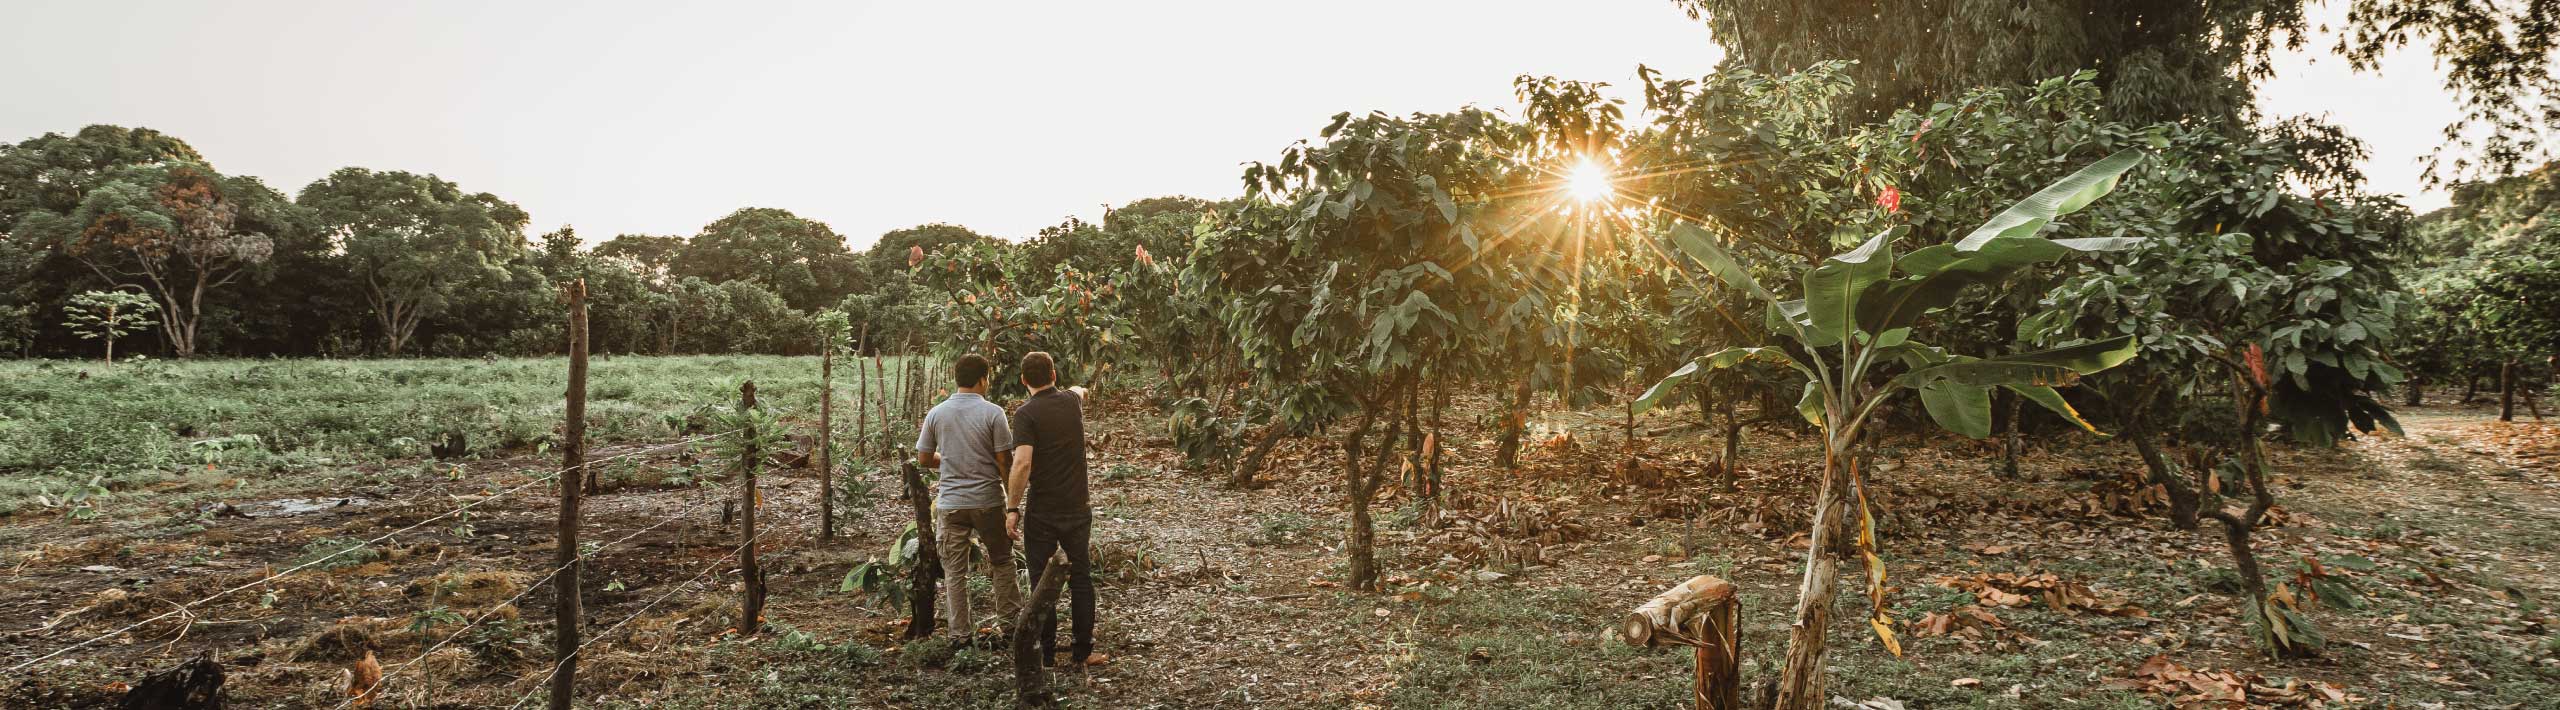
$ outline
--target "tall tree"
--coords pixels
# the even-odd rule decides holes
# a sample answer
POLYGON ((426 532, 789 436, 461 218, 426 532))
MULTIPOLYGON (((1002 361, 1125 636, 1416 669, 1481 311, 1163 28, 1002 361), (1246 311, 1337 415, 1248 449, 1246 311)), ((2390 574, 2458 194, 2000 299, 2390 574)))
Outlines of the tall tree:
POLYGON ((420 322, 445 310, 462 284, 499 268, 525 248, 524 228, 529 216, 517 206, 488 193, 466 193, 455 184, 432 175, 345 167, 305 188, 298 200, 339 245, 374 314, 389 354, 398 355, 407 347, 420 322))
POLYGON ((254 178, 224 176, 199 163, 134 165, 117 170, 90 191, 75 209, 62 214, 40 208, 20 221, 19 231, 78 261, 111 286, 137 285, 157 301, 162 331, 176 357, 192 357, 199 349, 199 328, 209 293, 259 269, 275 251, 275 233, 294 225, 292 202, 254 178))
POLYGON ((796 309, 813 310, 833 304, 857 283, 855 260, 844 239, 825 224, 773 208, 742 208, 712 223, 685 244, 672 261, 672 274, 681 277, 699 277, 714 283, 741 280, 752 281, 780 295, 796 309))
POLYGON ((647 274, 661 279, 670 275, 676 258, 686 245, 686 239, 678 236, 624 234, 615 237, 597 246, 592 252, 593 256, 627 259, 639 265, 647 274))
MULTIPOLYGON (((1975 86, 2023 84, 2084 69, 2097 69, 2110 103, 2125 119, 2145 122, 2190 118, 2229 120, 2251 116, 2256 84, 2273 75, 2275 49, 2302 49, 2312 32, 2306 9, 2315 0, 2067 0, 2031 3, 1974 2, 1966 0, 1862 0, 1810 3, 1793 0, 1672 0, 1708 25, 1731 66, 1773 72, 1795 71, 1826 60, 1857 60, 1857 84, 1870 92, 1853 106, 1879 116, 1904 107, 1922 107, 1975 86)), ((2441 82, 2463 104, 2464 116, 2445 128, 2447 143, 2430 161, 2429 175, 2441 178, 2508 173, 2550 153, 2543 136, 2560 126, 2560 78, 2555 78, 2555 42, 2560 42, 2560 0, 2348 0, 2347 21, 2331 51, 2360 69, 2373 70, 2386 54, 2415 42, 2426 42, 2446 70, 2441 82)))
MULTIPOLYGON (((21 218, 35 212, 67 213, 78 208, 90 190, 111 173, 126 166, 203 161, 203 157, 183 140, 149 129, 94 124, 69 135, 49 133, 10 145, 0 145, 0 243, 0 300, 0 304, 14 303, 31 314, 59 311, 78 286, 65 279, 45 276, 86 271, 69 257, 27 238, 11 236, 21 218)), ((27 339, 67 342, 51 320, 31 317, 34 330, 27 339)))

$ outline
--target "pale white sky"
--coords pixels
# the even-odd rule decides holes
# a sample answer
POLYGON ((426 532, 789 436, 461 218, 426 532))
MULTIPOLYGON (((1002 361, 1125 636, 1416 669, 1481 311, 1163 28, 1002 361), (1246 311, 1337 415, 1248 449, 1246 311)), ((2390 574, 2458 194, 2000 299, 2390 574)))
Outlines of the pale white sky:
MULTIPOLYGON (((1676 76, 1705 74, 1719 57, 1705 30, 1666 0, 1201 2, 1197 0, 1094 2, 348 2, 82 0, 14 3, 0 32, 0 73, 11 85, 0 107, 0 141, 101 123, 153 127, 185 138, 226 172, 261 176, 287 194, 342 165, 427 172, 516 202, 532 213, 535 233, 572 223, 592 243, 619 233, 687 234, 741 206, 781 207, 829 223, 859 249, 887 230, 941 220, 1016 239, 1070 215, 1098 219, 1102 206, 1158 195, 1235 196, 1241 162, 1270 158, 1341 110, 1410 111, 1512 106, 1511 79, 1525 72, 1616 83, 1630 98, 1639 62, 1676 76)), ((2376 146, 2369 170, 2380 190, 2410 194, 2421 211, 2443 202, 2417 190, 2415 157, 2427 152, 2451 109, 2422 54, 2380 77, 2350 76, 2336 59, 2289 68, 2264 96, 2276 113, 2327 113, 2376 146)))

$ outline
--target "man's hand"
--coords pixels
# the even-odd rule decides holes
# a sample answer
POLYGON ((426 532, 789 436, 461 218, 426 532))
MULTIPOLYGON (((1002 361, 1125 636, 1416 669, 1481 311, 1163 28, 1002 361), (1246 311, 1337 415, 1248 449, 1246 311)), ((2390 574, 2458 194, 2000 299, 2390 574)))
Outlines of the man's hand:
POLYGON ((1018 511, 1011 511, 1006 514, 1006 529, 1009 539, 1019 541, 1021 537, 1020 525, 1022 514, 1018 511))
POLYGON ((1082 386, 1070 386, 1065 389, 1082 399, 1089 399, 1089 390, 1082 386))

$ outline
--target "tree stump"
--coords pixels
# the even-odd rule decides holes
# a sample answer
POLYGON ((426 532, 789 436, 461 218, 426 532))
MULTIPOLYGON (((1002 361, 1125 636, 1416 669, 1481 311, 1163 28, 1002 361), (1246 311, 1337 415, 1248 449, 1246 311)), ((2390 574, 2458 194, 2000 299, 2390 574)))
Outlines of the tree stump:
POLYGON ((1055 708, 1057 704, 1048 682, 1045 670, 1047 660, 1040 651, 1038 634, 1046 630, 1047 617, 1054 614, 1058 595, 1067 575, 1068 566, 1061 553, 1053 552, 1041 578, 1035 585, 1033 592, 1014 620, 1010 632, 1018 708, 1055 708))
POLYGON ((1740 710, 1738 594, 1733 584, 1712 576, 1700 575, 1668 590, 1636 608, 1621 623, 1620 636, 1628 644, 1647 648, 1665 642, 1693 647, 1696 667, 1693 690, 1696 706, 1702 710, 1740 710))
POLYGON ((152 674, 133 686, 117 706, 123 710, 221 710, 224 706, 223 686, 225 677, 223 668, 206 653, 173 668, 152 674))

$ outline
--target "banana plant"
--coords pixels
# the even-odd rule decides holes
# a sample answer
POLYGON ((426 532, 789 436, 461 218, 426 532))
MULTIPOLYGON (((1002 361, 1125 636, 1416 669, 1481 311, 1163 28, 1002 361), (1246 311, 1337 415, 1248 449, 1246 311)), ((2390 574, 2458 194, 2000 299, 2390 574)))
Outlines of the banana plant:
POLYGON ((2008 208, 1957 241, 1897 254, 1894 243, 1907 228, 1897 227, 1878 233, 1855 249, 1826 258, 1800 276, 1801 297, 1785 301, 1765 287, 1707 231, 1691 223, 1674 224, 1670 240, 1712 276, 1766 306, 1765 326, 1792 344, 1729 348, 1695 358, 1656 384, 1635 402, 1639 412, 1649 409, 1694 376, 1756 360, 1789 366, 1807 379, 1797 411, 1824 432, 1825 462, 1814 511, 1811 543, 1785 664, 1779 680, 1779 708, 1813 708, 1823 702, 1820 672, 1836 574, 1833 554, 1852 491, 1857 505, 1856 547, 1865 562, 1871 599, 1870 624, 1886 650, 1901 654, 1884 602, 1884 570, 1858 465, 1860 432, 1879 406, 1905 391, 1915 391, 1931 419, 1944 428, 1978 439, 1989 436, 1992 388, 2006 388, 2086 430, 2096 432, 2054 389, 2131 359, 2138 348, 2130 337, 1997 357, 1959 355, 1912 339, 1914 328, 1930 313, 1946 308, 1969 286, 1994 285, 2030 266, 2082 254, 2131 248, 2141 240, 2123 237, 2051 239, 2038 235, 2057 218, 2078 211, 2110 192, 2143 155, 2129 150, 2105 157, 2008 208))

